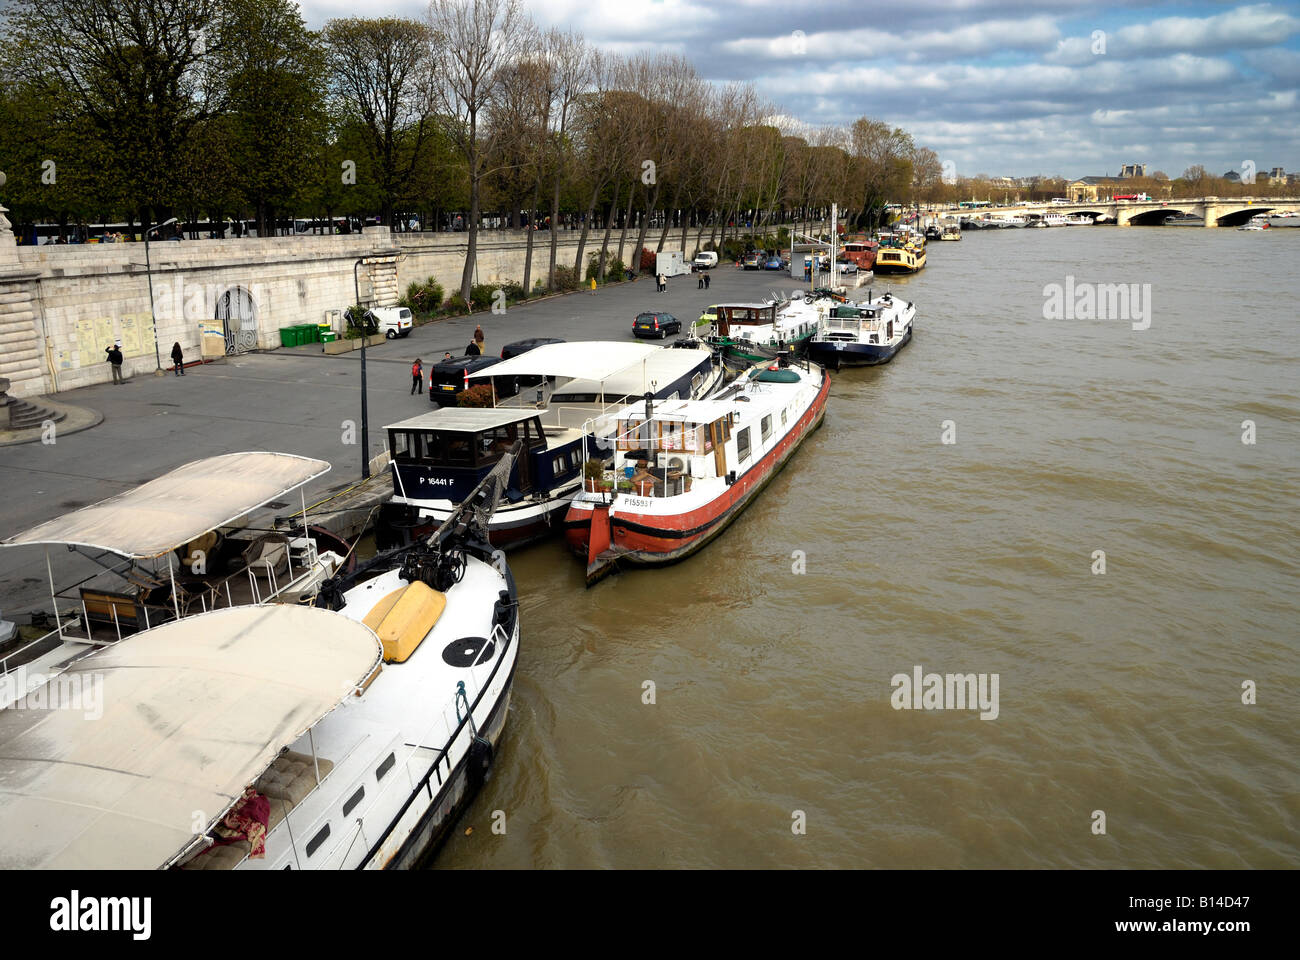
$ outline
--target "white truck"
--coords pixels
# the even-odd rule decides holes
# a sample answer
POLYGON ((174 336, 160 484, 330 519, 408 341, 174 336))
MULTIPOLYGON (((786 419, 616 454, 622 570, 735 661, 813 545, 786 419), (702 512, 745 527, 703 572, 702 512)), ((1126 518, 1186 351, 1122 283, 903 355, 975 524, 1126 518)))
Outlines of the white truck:
POLYGON ((408 336, 413 328, 413 317, 410 310, 404 307, 372 307, 366 312, 374 321, 377 327, 377 332, 383 333, 388 339, 408 336))
POLYGON ((696 270, 712 269, 717 266, 719 259, 718 254, 714 251, 700 251, 693 260, 692 264, 696 270))
POLYGON ((687 263, 683 253, 679 251, 672 252, 657 252, 656 257, 656 273, 669 278, 692 273, 691 265, 687 263))

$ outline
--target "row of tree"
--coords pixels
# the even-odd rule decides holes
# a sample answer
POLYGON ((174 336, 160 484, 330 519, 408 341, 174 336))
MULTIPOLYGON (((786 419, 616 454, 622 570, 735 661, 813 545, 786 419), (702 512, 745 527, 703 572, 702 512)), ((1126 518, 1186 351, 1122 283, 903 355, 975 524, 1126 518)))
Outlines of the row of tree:
POLYGON ((463 223, 469 244, 460 293, 468 297, 481 222, 489 215, 505 225, 549 227, 550 257, 543 283, 553 287, 560 224, 580 229, 575 271, 600 243, 599 263, 615 249, 663 248, 671 230, 680 229, 684 247, 725 243, 729 230, 759 233, 775 222, 819 223, 836 202, 849 224, 874 225, 887 203, 917 201, 941 184, 938 158, 901 130, 864 117, 847 128, 809 128, 785 119, 748 84, 711 85, 680 55, 614 56, 595 50, 579 33, 537 29, 514 0, 432 0, 423 19, 359 18, 329 20, 321 31, 308 30, 293 0, 14 0, 0 23, 0 166, 10 177, 3 196, 16 224, 125 222, 143 229, 174 216, 191 223, 252 219, 264 234, 285 218, 369 217, 399 229, 417 220, 426 229, 463 223))

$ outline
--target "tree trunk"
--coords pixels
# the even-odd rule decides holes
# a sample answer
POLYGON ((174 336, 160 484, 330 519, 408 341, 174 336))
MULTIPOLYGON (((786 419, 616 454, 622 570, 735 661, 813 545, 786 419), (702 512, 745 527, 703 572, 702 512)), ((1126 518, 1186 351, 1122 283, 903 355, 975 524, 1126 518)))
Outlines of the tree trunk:
POLYGON ((535 182, 527 234, 526 256, 523 279, 524 297, 530 296, 532 290, 530 283, 535 230, 536 225, 534 221, 539 204, 541 181, 539 177, 535 182))
MULTIPOLYGON (((624 262, 625 267, 626 265, 623 256, 625 244, 635 196, 635 187, 630 185, 629 190, 627 206, 623 219, 618 249, 617 259, 624 262)), ((602 261, 601 270, 602 280, 604 276, 604 264, 602 261)))
MULTIPOLYGON (((460 288, 460 296, 469 304, 476 263, 478 233, 480 216, 480 174, 477 167, 477 151, 472 146, 469 155, 469 170, 471 182, 469 218, 466 224, 467 238, 467 250, 460 288)), ((471 137, 475 136, 475 125, 471 122, 471 137)))
MULTIPOLYGON (((645 213, 641 222, 636 243, 632 255, 637 261, 635 269, 638 273, 641 269, 640 262, 640 251, 644 249, 645 239, 649 228, 650 212, 656 208, 660 187, 657 181, 654 190, 647 201, 645 213)), ((664 236, 666 236, 668 219, 665 213, 665 221, 664 236)), ((662 251, 663 241, 663 236, 661 236, 658 249, 662 251)))
MULTIPOLYGON (((609 241, 615 217, 620 184, 616 178, 614 182, 614 193, 611 202, 603 239, 598 267, 599 276, 603 277, 609 241)), ((579 277, 583 276, 580 272, 579 277)))
MULTIPOLYGON (((662 252, 670 230, 670 218, 665 211, 664 226, 659 239, 656 252, 662 252)), ((671 204, 669 206, 669 210, 677 210, 682 189, 679 183, 675 190, 671 204)), ((685 224, 685 212, 683 211, 682 217, 685 224)))
POLYGON ((590 231, 590 227, 593 222, 599 195, 606 181, 603 179, 595 184, 583 223, 576 253, 574 270, 577 277, 580 281, 583 275, 581 271, 582 258, 590 231))

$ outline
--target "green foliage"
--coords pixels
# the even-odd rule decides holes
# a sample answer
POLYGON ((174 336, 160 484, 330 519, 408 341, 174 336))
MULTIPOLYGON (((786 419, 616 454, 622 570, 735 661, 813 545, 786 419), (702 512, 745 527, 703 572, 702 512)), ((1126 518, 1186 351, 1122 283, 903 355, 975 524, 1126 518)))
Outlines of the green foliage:
POLYGON ((422 318, 430 316, 436 312, 443 303, 444 293, 443 288, 432 276, 421 282, 413 282, 408 285, 405 296, 400 300, 400 305, 405 306, 411 310, 413 314, 422 318))
POLYGON ((464 314, 468 312, 468 305, 462 296, 457 292, 447 299, 444 305, 444 312, 449 315, 455 316, 464 314))
POLYGON ((470 302, 475 310, 486 310, 491 308, 498 285, 494 284, 474 284, 471 288, 470 302))
POLYGON ((611 257, 607 265, 606 276, 608 280, 621 280, 625 279, 626 267, 622 260, 617 257, 611 257))

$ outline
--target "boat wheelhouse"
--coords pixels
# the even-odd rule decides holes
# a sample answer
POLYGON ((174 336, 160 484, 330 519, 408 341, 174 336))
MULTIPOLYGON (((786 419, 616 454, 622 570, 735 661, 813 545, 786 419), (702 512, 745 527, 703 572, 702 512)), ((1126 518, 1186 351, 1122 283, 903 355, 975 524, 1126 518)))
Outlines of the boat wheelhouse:
POLYGON ((830 380, 822 367, 807 362, 791 363, 782 358, 767 367, 757 367, 714 399, 634 404, 609 416, 615 426, 612 462, 589 461, 584 491, 573 499, 563 525, 570 548, 585 561, 588 586, 623 565, 655 566, 682 560, 712 541, 752 501, 823 419, 830 380))
POLYGON ((825 329, 810 345, 809 359, 837 370, 843 365, 854 366, 874 365, 889 362, 900 349, 911 340, 916 307, 911 301, 897 300, 887 293, 884 297, 859 304, 840 304, 833 307, 825 323, 825 329))
POLYGON ((839 255, 855 264, 860 272, 872 271, 880 244, 863 234, 855 235, 846 234, 843 238, 839 251, 839 255))
POLYGON ((962 233, 960 227, 955 223, 948 223, 943 226, 939 239, 942 241, 960 241, 962 238, 962 233))
POLYGON ((584 457, 584 438, 580 429, 545 425, 538 410, 509 407, 481 408, 444 408, 386 426, 395 489, 392 499, 381 507, 377 538, 384 545, 405 543, 444 523, 458 505, 498 464, 517 441, 523 446, 514 462, 500 503, 488 525, 489 540, 498 547, 516 546, 546 536, 560 518, 569 498, 580 489, 580 470, 584 457))
POLYGON ((53 628, 21 642, 0 660, 0 705, 11 701, 40 679, 65 669, 79 658, 155 626, 208 611, 253 603, 310 601, 323 581, 354 560, 347 542, 307 521, 305 486, 331 470, 328 462, 289 454, 245 451, 192 461, 134 489, 38 525, 0 543, 0 547, 45 546, 53 628), (290 505, 282 500, 297 490, 302 510, 289 530, 252 519, 258 508, 282 509, 290 505), (69 586, 56 589, 49 547, 61 547, 60 572, 73 580, 69 586))
POLYGON ((800 308, 806 299, 811 304, 811 298, 801 298, 796 301, 774 299, 769 301, 713 305, 704 315, 708 323, 705 341, 721 352, 728 361, 745 365, 771 360, 783 353, 802 355, 819 328, 816 312, 800 308))

